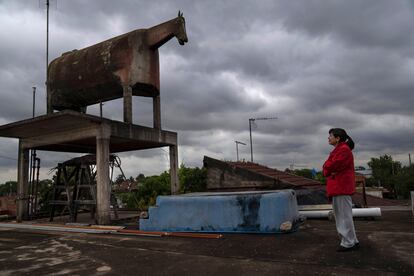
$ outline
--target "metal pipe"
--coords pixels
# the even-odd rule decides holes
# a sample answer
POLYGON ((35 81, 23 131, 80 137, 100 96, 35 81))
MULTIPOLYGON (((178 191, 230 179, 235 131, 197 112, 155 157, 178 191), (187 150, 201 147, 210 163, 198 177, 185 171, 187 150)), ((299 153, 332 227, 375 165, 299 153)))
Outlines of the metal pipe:
POLYGON ((258 118, 250 118, 249 121, 250 140, 251 156, 251 161, 253 164, 253 152, 252 139, 252 135, 251 126, 252 122, 253 122, 257 120, 270 120, 279 119, 276 117, 260 117, 258 118))
MULTIPOLYGON (((353 207, 352 212, 353 217, 380 217, 381 215, 381 209, 379 208, 354 208, 353 207)), ((299 214, 304 216, 307 218, 329 218, 334 216, 332 210, 301 210, 303 211, 299 211, 299 214)))
POLYGON ((236 149, 237 163, 239 161, 238 146, 238 144, 247 145, 244 143, 239 141, 235 141, 236 145, 236 149))
MULTIPOLYGON (((46 89, 47 93, 46 93, 48 96, 48 68, 49 46, 49 7, 50 5, 49 0, 46 0, 47 18, 47 24, 46 41, 46 80, 45 85, 46 83, 46 89)), ((48 103, 48 98, 47 101, 48 103)))
POLYGON ((252 164, 253 162, 253 151, 252 142, 252 138, 251 123, 256 119, 250 118, 249 120, 249 124, 250 140, 250 145, 251 159, 252 164))
POLYGON ((33 170, 33 161, 34 163, 33 156, 33 150, 29 150, 29 177, 27 185, 28 185, 28 195, 27 206, 28 214, 30 217, 32 206, 31 208, 31 203, 33 191, 33 184, 32 180, 33 170))
POLYGON ((32 112, 33 110, 32 114, 32 118, 36 117, 35 116, 35 101, 36 87, 32 87, 33 89, 33 108, 32 112))
POLYGON ((40 230, 47 231, 56 231, 67 232, 88 233, 92 233, 96 234, 101 233, 101 234, 110 233, 114 233, 118 230, 106 229, 100 229, 90 228, 92 229, 75 227, 57 226, 43 225, 29 224, 31 225, 26 224, 4 223, 0 223, 0 227, 12 228, 21 229, 40 230))
POLYGON ((40 158, 36 158, 36 165, 37 163, 36 170, 36 178, 34 192, 34 209, 33 214, 36 215, 37 213, 37 198, 38 192, 39 180, 40 162, 40 158))

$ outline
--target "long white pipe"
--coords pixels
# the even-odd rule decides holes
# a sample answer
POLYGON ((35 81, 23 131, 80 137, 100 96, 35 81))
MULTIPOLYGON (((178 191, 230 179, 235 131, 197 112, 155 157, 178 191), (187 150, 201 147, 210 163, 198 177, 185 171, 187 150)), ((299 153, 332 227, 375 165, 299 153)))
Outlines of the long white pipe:
MULTIPOLYGON (((379 208, 353 208, 352 211, 353 217, 380 217, 381 215, 381 209, 379 208)), ((333 218, 333 211, 331 210, 303 210, 299 211, 299 214, 304 216, 307 218, 333 218)))
POLYGON ((107 233, 114 233, 118 230, 104 229, 97 229, 77 228, 69 227, 49 226, 32 224, 28 225, 28 224, 6 223, 0 223, 0 227, 12 228, 19 229, 42 230, 47 231, 56 231, 67 232, 88 233, 100 234, 107 233))
POLYGON ((381 209, 379 208, 354 208, 356 209, 352 209, 353 217, 380 217, 381 215, 381 209))

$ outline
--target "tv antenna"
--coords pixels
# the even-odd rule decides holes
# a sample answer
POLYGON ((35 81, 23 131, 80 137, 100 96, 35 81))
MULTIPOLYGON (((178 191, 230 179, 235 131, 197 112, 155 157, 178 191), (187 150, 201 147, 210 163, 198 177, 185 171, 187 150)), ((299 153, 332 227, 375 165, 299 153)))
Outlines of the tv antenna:
POLYGON ((249 124, 250 138, 250 142, 251 160, 252 164, 253 162, 253 153, 252 136, 252 123, 255 127, 255 121, 260 120, 270 120, 279 119, 276 117, 260 117, 258 118, 249 118, 249 124))

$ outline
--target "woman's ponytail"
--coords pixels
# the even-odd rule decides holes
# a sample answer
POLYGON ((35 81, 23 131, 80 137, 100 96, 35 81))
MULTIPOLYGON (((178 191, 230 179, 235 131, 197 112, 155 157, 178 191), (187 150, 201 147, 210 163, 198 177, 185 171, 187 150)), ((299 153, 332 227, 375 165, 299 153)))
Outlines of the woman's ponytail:
POLYGON ((351 137, 347 135, 346 143, 347 143, 351 150, 353 150, 355 145, 354 142, 351 137))
POLYGON ((333 128, 329 130, 329 134, 331 134, 335 137, 339 137, 340 138, 340 142, 346 142, 350 149, 353 150, 355 146, 354 142, 350 136, 348 136, 348 135, 344 129, 340 128, 333 128))

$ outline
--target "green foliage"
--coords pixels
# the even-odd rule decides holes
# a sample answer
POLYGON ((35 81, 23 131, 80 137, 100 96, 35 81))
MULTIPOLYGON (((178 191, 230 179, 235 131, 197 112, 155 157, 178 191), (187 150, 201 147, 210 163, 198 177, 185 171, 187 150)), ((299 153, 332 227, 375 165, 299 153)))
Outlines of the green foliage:
POLYGON ((326 184, 326 179, 323 175, 322 172, 317 172, 315 178, 315 180, 320 182, 324 184, 326 184))
POLYGON ((388 155, 384 155, 377 158, 373 158, 367 163, 372 170, 372 179, 369 179, 368 186, 380 185, 388 189, 395 197, 400 198, 409 198, 410 191, 414 190, 414 167, 402 167, 401 163, 393 160, 392 156, 388 155))
POLYGON ((320 172, 316 172, 315 177, 313 174, 312 169, 299 169, 291 170, 287 168, 286 167, 285 172, 289 173, 303 177, 321 182, 322 184, 326 184, 326 178, 323 176, 321 170, 320 172))
POLYGON ((143 182, 145 179, 145 175, 141 173, 135 178, 135 180, 138 184, 139 183, 143 182))
POLYGON ((206 190, 207 186, 207 170, 204 168, 201 169, 197 167, 195 168, 188 168, 186 167, 182 164, 179 169, 178 176, 179 176, 180 188, 180 192, 184 193, 195 192, 201 192, 206 190))
POLYGON ((312 170, 310 169, 296 169, 289 172, 292 173, 296 175, 304 177, 309 179, 313 179, 312 170))
POLYGON ((390 155, 384 155, 377 158, 371 158, 371 161, 368 162, 369 167, 372 169, 372 175, 375 180, 379 181, 380 185, 381 185, 393 191, 394 191, 394 183, 392 180, 393 176, 398 174, 401 170, 401 163, 397 161, 394 161, 390 155))
POLYGON ((50 207, 49 203, 52 198, 53 194, 53 184, 52 180, 48 179, 46 179, 40 181, 38 187, 38 193, 40 198, 39 201, 40 212, 50 212, 50 207))
MULTIPOLYGON (((46 212, 50 211, 49 202, 51 199, 53 187, 52 183, 54 183, 49 179, 39 181, 37 188, 37 193, 38 195, 40 212, 46 212)), ((15 181, 9 181, 3 184, 0 184, 0 196, 6 196, 12 194, 14 195, 17 194, 17 182, 15 181)))
POLYGON ((394 161, 390 155, 384 155, 377 158, 371 158, 368 164, 372 171, 372 176, 375 182, 391 191, 393 193, 395 193, 395 181, 393 180, 394 176, 398 174, 401 170, 401 163, 394 161))
POLYGON ((408 166, 402 168, 397 175, 393 176, 391 181, 394 183, 394 191, 397 197, 400 198, 409 198, 410 196, 410 191, 414 191, 414 166, 408 167, 408 166))
POLYGON ((140 181, 138 186, 138 190, 126 193, 122 193, 118 194, 118 196, 126 206, 128 208, 137 208, 142 210, 148 208, 148 206, 155 205, 156 197, 159 195, 167 195, 171 194, 170 185, 170 176, 169 172, 163 172, 161 175, 157 176, 143 177, 145 178, 140 177, 140 181))
POLYGON ((4 196, 14 194, 18 193, 17 192, 17 182, 15 181, 8 181, 3 184, 0 184, 0 196, 4 196))
POLYGON ((116 178, 114 182, 117 186, 118 185, 121 184, 124 180, 124 176, 121 174, 119 174, 116 178))
MULTIPOLYGON (((170 173, 166 171, 157 176, 152 176, 146 177, 142 174, 138 175, 135 179, 138 183, 138 190, 126 193, 119 193, 118 196, 126 206, 128 208, 146 209, 150 206, 155 205, 157 196, 162 195, 167 195, 171 194, 170 185, 170 173)), ((206 190, 206 180, 207 178, 206 169, 194 168, 188 168, 183 165, 181 165, 178 172, 180 187, 180 192, 184 193, 193 192, 200 192, 206 190)))
POLYGON ((368 177, 370 178, 366 178, 365 180, 366 181, 365 184, 368 188, 369 187, 379 186, 379 184, 378 180, 373 177, 368 177))

